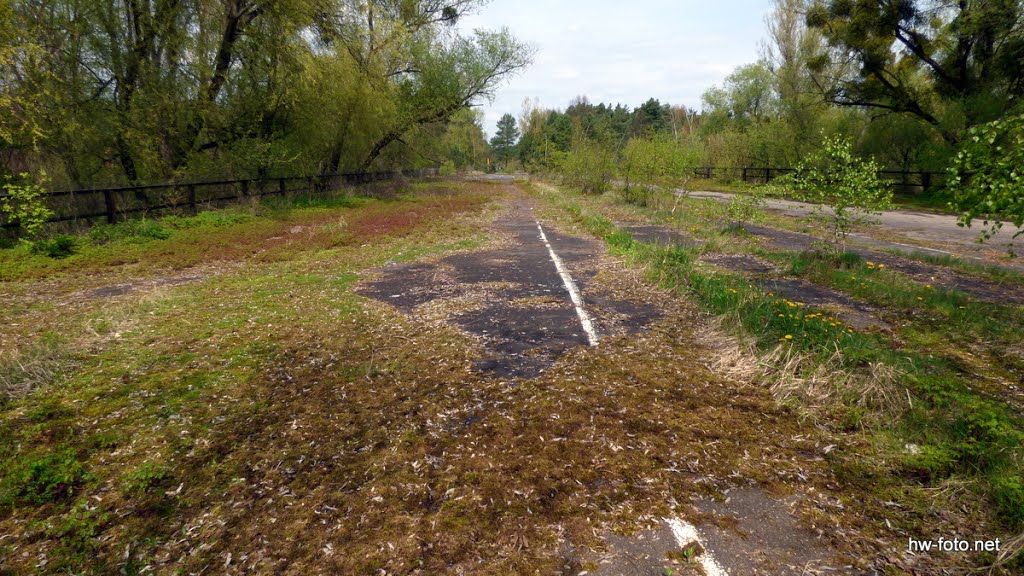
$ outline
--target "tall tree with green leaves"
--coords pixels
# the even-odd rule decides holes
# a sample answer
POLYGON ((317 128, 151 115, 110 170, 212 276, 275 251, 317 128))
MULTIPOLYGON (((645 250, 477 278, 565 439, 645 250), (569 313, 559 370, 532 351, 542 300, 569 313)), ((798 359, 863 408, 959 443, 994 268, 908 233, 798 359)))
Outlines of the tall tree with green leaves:
POLYGON ((996 119, 1019 104, 1024 91, 1024 28, 1020 24, 1024 15, 1024 3, 1014 0, 965 0, 958 2, 936 2, 928 0, 818 0, 807 13, 806 20, 809 26, 821 32, 833 49, 815 62, 819 68, 836 61, 848 61, 854 65, 854 73, 840 79, 827 95, 830 102, 844 106, 858 106, 911 115, 934 127, 950 145, 958 143, 967 128, 996 119))
POLYGON ((504 165, 515 156, 516 146, 520 137, 520 132, 515 117, 507 113, 501 117, 497 123, 497 132, 491 139, 490 144, 496 160, 499 164, 504 165))

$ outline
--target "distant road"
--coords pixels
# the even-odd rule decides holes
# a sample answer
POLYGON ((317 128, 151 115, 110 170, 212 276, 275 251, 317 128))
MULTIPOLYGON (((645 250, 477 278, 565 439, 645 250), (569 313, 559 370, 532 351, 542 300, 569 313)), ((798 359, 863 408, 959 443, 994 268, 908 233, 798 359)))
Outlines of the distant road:
POLYGON ((505 173, 492 173, 472 172, 463 177, 466 179, 471 180, 497 182, 502 182, 525 181, 529 180, 529 174, 525 173, 503 174, 505 173))
MULTIPOLYGON (((898 241, 886 241, 882 247, 896 247, 903 246, 908 249, 921 249, 927 252, 948 253, 967 258, 980 259, 990 263, 1020 270, 1024 268, 1024 262, 992 261, 1005 254, 1014 229, 1012 223, 1005 223, 1004 228, 997 236, 983 244, 978 243, 981 227, 980 220, 972 229, 958 226, 956 216, 920 212, 908 210, 890 210, 873 217, 877 222, 875 234, 889 232, 897 234, 912 242, 922 242, 922 246, 902 244, 898 241)), ((767 208, 795 217, 809 216, 815 208, 814 204, 789 200, 771 199, 766 202, 767 208)), ((690 193, 691 197, 727 201, 734 194, 706 191, 695 191, 690 193)), ((862 233, 855 233, 850 236, 856 241, 879 247, 877 239, 862 233)), ((1024 242, 1017 242, 1019 249, 1024 242)))

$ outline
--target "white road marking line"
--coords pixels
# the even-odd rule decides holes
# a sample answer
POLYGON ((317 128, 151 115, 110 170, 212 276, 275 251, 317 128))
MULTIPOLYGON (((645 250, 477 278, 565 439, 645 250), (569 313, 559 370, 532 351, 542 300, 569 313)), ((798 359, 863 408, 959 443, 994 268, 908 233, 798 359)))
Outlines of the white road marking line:
POLYGON ((556 254, 548 240, 540 223, 537 220, 537 226, 540 233, 540 237, 547 248, 557 270, 560 275, 574 305, 577 314, 591 346, 596 346, 598 343, 598 336, 594 327, 591 319, 585 310, 581 294, 565 267, 560 257, 556 254))
POLYGON ((696 558, 707 576, 728 576, 728 572, 715 560, 707 546, 694 526, 679 519, 674 519, 666 518, 665 521, 669 526, 676 540, 680 547, 696 542, 700 545, 704 552, 696 558))

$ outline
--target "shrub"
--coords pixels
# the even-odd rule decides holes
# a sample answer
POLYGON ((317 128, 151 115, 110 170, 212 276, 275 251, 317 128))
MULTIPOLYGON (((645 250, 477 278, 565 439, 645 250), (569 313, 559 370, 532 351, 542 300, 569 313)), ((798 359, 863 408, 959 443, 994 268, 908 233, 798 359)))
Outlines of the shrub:
POLYGON ((761 214, 766 202, 763 191, 759 189, 748 193, 739 193, 732 196, 726 206, 726 213, 734 226, 740 227, 752 221, 761 214))
POLYGON ((615 164, 614 153, 611 147, 585 137, 581 136, 576 139, 570 152, 559 157, 557 161, 557 165, 564 181, 568 184, 578 188, 585 194, 599 194, 607 190, 613 176, 615 164))
POLYGON ((43 239, 37 240, 31 243, 31 252, 35 254, 39 254, 58 259, 67 257, 72 255, 77 251, 78 241, 75 237, 67 235, 59 235, 49 239, 43 239))
POLYGON ((937 445, 925 445, 918 448, 916 452, 907 456, 903 466, 905 470, 926 480, 941 478, 949 475, 954 470, 956 463, 956 454, 944 447, 937 445))
POLYGON ((133 471, 125 475, 124 482, 124 490, 127 495, 142 495, 161 485, 170 477, 171 473, 170 469, 164 465, 151 462, 146 462, 133 471))
MULTIPOLYGON (((21 173, 18 178, 24 183, 17 183, 9 177, 2 187, 4 194, 0 200, 0 211, 7 215, 8 222, 19 226, 24 237, 32 239, 41 233, 45 224, 54 213, 45 206, 44 199, 44 191, 42 187, 30 181, 30 176, 26 173, 21 173)), ((45 172, 41 175, 45 180, 45 172)))
POLYGON ((997 505, 997 509, 1004 518, 1015 525, 1024 525, 1024 479, 1019 475, 1005 474, 991 478, 992 493, 997 505))
POLYGON ((679 188, 678 193, 687 194, 687 181, 692 177, 698 159, 697 147, 688 141, 679 141, 667 134, 644 137, 631 138, 623 150, 620 171, 624 187, 625 199, 629 202, 641 205, 648 205, 657 192, 679 188))

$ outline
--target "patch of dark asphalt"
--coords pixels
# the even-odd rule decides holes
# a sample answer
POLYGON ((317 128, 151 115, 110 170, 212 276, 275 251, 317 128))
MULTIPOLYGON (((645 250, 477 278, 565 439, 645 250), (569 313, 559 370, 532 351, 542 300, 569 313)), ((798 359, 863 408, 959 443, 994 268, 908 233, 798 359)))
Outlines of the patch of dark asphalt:
POLYGON ((161 277, 146 281, 110 285, 84 291, 77 293, 76 296, 83 297, 89 299, 98 299, 111 298, 128 294, 132 292, 160 287, 172 287, 201 280, 204 276, 196 275, 161 277))
POLYGON ((808 234, 797 233, 748 223, 742 227, 751 234, 769 239, 773 247, 784 250, 795 251, 804 251, 812 249, 823 241, 808 234))
POLYGON ((777 269, 771 264, 747 255, 721 254, 703 256, 701 260, 729 270, 757 274, 773 273, 777 269))
MULTIPOLYGON (((848 250, 871 262, 880 263, 893 270, 907 275, 919 282, 943 288, 959 290, 979 300, 988 302, 1024 304, 1024 288, 1013 285, 1004 285, 963 274, 944 266, 911 260, 883 252, 854 247, 848 250)), ((810 235, 785 231, 758 225, 748 224, 744 227, 749 233, 768 239, 773 246, 780 249, 794 251, 812 250, 820 240, 810 235)))
POLYGON ((872 328, 892 329, 890 325, 879 318, 880 310, 845 294, 807 281, 796 279, 770 279, 756 282, 766 291, 771 292, 778 296, 816 308, 827 309, 843 322, 861 330, 872 328))
POLYGON ((574 347, 587 345, 587 338, 571 306, 562 306, 558 308, 534 308, 498 303, 458 316, 453 320, 466 331, 487 338, 492 354, 478 362, 477 369, 502 377, 531 377, 540 373, 566 351, 574 347))
POLYGON ((833 573, 835 569, 824 564, 829 555, 827 546, 808 531, 800 528, 785 502, 776 499, 756 487, 730 489, 723 501, 704 499, 695 502, 696 507, 711 518, 698 527, 704 537, 704 545, 730 574, 759 575, 790 575, 817 574, 826 571, 833 573))
POLYGON ((618 224, 618 226, 628 232, 636 241, 664 246, 675 246, 687 248, 700 247, 702 243, 682 233, 667 226, 657 225, 618 224))
MULTIPOLYGON (((570 349, 587 345, 588 341, 563 281, 542 241, 529 205, 519 202, 513 204, 509 212, 493 224, 493 228, 508 239, 503 247, 451 255, 437 261, 387 266, 373 280, 362 283, 356 290, 358 294, 389 304, 404 312, 414 314, 425 304, 440 304, 466 295, 472 300, 468 308, 445 311, 445 321, 479 338, 486 352, 476 365, 478 369, 495 377, 531 378, 538 375, 570 349)), ((597 271, 591 266, 601 252, 598 242, 546 229, 546 234, 554 250, 570 269, 574 280, 582 292, 586 309, 595 320, 599 334, 640 331, 660 315, 657 309, 642 302, 634 302, 588 287, 597 271)))

